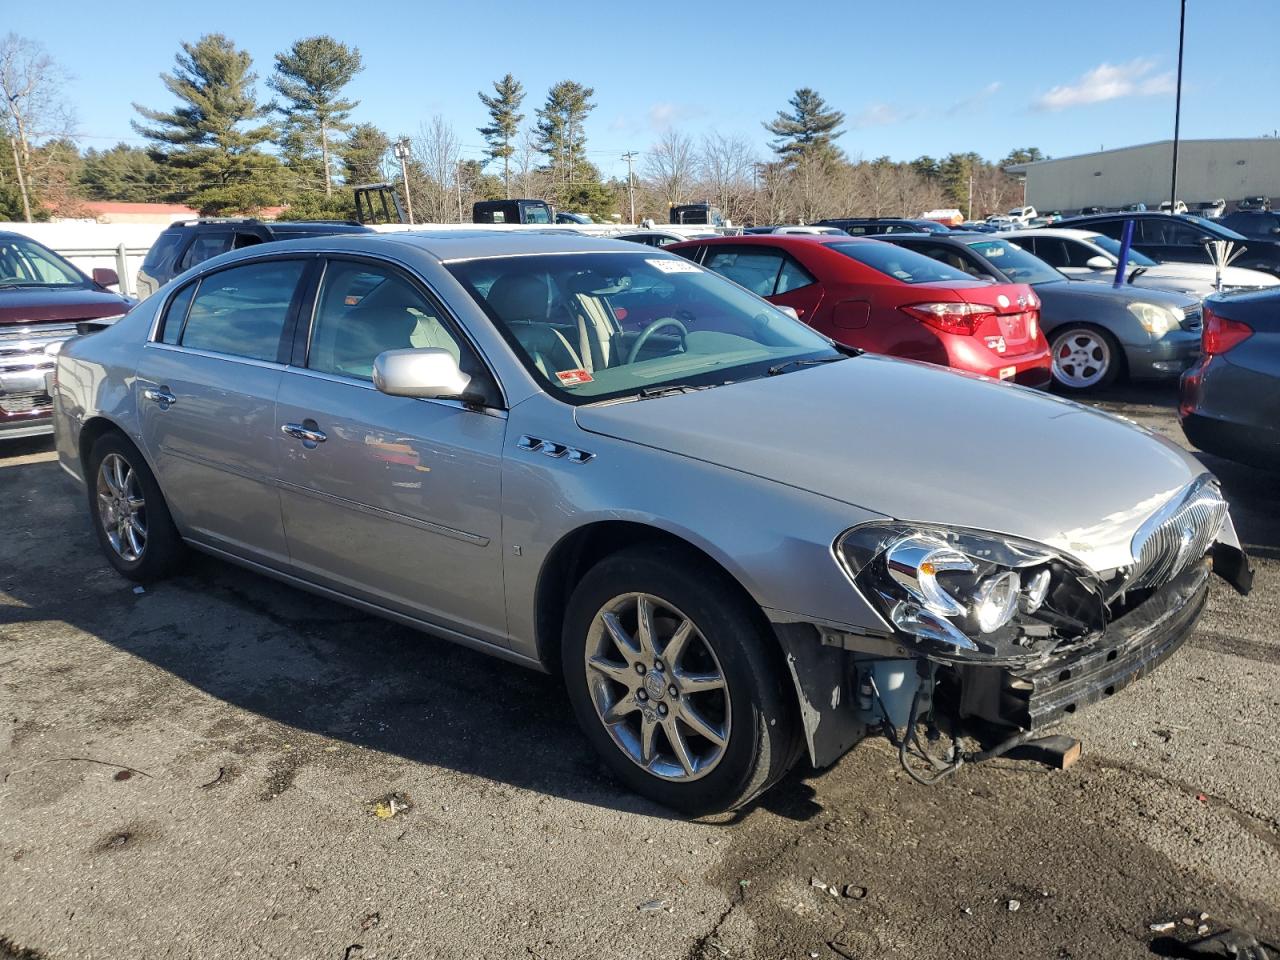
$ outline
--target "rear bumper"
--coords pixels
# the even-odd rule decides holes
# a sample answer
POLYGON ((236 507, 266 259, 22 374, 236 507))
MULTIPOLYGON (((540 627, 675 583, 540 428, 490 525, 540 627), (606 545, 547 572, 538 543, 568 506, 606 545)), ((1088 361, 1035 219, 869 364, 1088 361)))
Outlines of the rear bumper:
POLYGON ((960 685, 959 713, 962 719, 976 719, 1004 727, 1037 732, 1084 707, 1107 698, 1153 670, 1181 647, 1194 629, 1206 602, 1211 568, 1207 559, 1155 593, 1144 603, 1116 621, 1094 640, 1069 648, 1027 667, 1014 668, 966 667, 958 670, 960 685))
POLYGON ((980 374, 995 379, 1004 380, 1032 387, 1048 387, 1052 377, 1051 352, 1047 345, 1042 350, 1016 355, 1002 355, 974 342, 972 338, 956 338, 947 344, 948 364, 954 368, 980 374))
POLYGON ((1275 422, 1273 413, 1280 398, 1280 382, 1274 377, 1234 364, 1228 356, 1219 355, 1204 359, 1186 372, 1181 379, 1179 412, 1184 433, 1196 447, 1212 454, 1264 468, 1280 469, 1280 425, 1275 422))

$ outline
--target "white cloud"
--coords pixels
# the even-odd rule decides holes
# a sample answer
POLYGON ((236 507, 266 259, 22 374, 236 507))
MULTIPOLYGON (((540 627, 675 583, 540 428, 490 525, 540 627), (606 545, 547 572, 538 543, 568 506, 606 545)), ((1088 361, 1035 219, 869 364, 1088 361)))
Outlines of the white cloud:
POLYGON ((1032 108, 1042 111, 1057 111, 1071 107, 1136 96, 1162 95, 1174 92, 1175 80, 1172 72, 1152 74, 1157 62, 1150 58, 1138 58, 1123 64, 1104 63, 1084 73, 1076 83, 1056 86, 1033 101, 1032 108))
POLYGON ((975 93, 955 102, 946 109, 947 116, 973 112, 983 106, 988 99, 1001 89, 1002 84, 998 82, 992 82, 975 93))
POLYGON ((903 122, 914 116, 914 112, 884 103, 874 103, 869 105, 857 114, 850 122, 850 129, 860 129, 870 127, 887 126, 903 122))
POLYGON ((663 131, 672 126, 681 122, 698 118, 706 115, 706 109, 695 105, 666 102, 660 102, 652 105, 648 110, 647 117, 650 128, 657 131, 663 131))

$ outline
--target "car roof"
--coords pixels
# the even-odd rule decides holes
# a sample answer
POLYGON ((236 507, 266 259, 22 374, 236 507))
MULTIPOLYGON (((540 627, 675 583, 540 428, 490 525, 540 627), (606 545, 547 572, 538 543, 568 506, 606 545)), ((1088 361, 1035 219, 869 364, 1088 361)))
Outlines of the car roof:
POLYGON ((1019 237, 1046 236, 1080 240, 1085 241, 1099 235, 1097 231, 1081 229, 1050 227, 1042 227, 1033 229, 1009 231, 999 235, 1005 237, 1019 237))
MULTIPOLYGON (((411 247, 440 262, 496 257, 548 254, 606 252, 646 253, 631 241, 585 235, 570 230, 487 230, 479 228, 441 231, 378 232, 310 237, 273 244, 269 250, 339 249, 349 251, 388 252, 388 248, 411 247)), ((661 250, 650 249, 647 256, 661 255, 661 250)))

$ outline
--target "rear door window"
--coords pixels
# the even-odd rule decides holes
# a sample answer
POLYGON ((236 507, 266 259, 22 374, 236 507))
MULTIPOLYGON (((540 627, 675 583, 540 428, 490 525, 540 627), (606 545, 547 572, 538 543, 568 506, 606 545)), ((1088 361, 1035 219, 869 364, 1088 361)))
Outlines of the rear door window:
POLYGON ((180 342, 185 347, 270 362, 282 362, 284 341, 292 304, 307 262, 300 259, 259 261, 215 272, 202 278, 191 304, 180 342))
POLYGON ((231 249, 233 235, 230 230, 217 230, 199 233, 184 254, 178 268, 179 272, 184 271, 196 265, 231 249))
POLYGON ((185 286, 171 298, 166 308, 162 328, 161 342, 169 344, 178 344, 182 332, 182 328, 198 283, 192 282, 185 286))
POLYGON ((773 296, 780 271, 786 258, 778 251, 769 248, 732 246, 723 248, 711 248, 706 257, 705 266, 762 297, 773 296))

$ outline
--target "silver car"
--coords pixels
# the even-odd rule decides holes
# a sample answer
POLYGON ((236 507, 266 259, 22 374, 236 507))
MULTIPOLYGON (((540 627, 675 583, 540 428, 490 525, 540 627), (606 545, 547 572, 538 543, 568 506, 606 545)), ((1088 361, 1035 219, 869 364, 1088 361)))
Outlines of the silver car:
POLYGON ((692 814, 735 808, 775 784, 802 753, 823 767, 872 732, 891 737, 911 775, 928 782, 1037 734, 1048 724, 1125 686, 1179 647, 1198 617, 1214 570, 1245 591, 1250 575, 1217 484, 1195 459, 1156 436, 1067 401, 985 379, 843 349, 742 288, 681 258, 621 241, 532 233, 451 232, 320 238, 224 254, 177 278, 111 328, 69 342, 59 356, 54 394, 57 450, 63 467, 85 486, 94 529, 110 563, 126 577, 145 582, 175 573, 188 546, 528 667, 559 672, 587 738, 621 780, 659 802, 692 814), (927 723, 954 738, 947 753, 916 736, 927 723))

